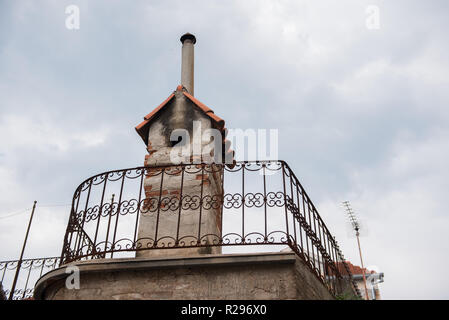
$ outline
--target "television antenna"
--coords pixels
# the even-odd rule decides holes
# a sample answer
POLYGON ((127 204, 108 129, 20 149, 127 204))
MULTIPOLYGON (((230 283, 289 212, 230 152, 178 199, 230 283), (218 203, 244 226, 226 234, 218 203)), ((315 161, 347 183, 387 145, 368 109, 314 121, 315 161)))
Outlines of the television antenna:
POLYGON ((360 259, 361 263, 362 273, 364 283, 365 295, 367 301, 368 299, 368 293, 364 266, 363 261, 360 242, 359 235, 360 237, 360 224, 358 220, 356 215, 352 209, 350 204, 349 201, 344 201, 343 204, 353 229, 354 229, 357 240, 357 241, 359 252, 360 259))

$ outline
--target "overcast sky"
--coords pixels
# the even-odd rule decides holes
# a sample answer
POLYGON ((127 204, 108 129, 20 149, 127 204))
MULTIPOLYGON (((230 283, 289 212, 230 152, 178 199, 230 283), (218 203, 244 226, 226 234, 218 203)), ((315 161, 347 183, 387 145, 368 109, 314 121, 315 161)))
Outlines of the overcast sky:
POLYGON ((367 265, 385 273, 380 295, 386 299, 449 299, 449 281, 446 275, 449 262, 449 169, 449 116, 448 1, 378 1, 374 0, 308 1, 48 1, 2 0, 0 4, 0 260, 18 258, 29 213, 9 215, 30 207, 35 199, 38 205, 26 257, 59 255, 69 211, 68 205, 78 184, 92 175, 109 170, 143 165, 145 146, 133 128, 175 89, 180 80, 181 34, 188 32, 196 34, 195 61, 195 96, 215 111, 232 128, 279 129, 279 158, 287 161, 303 184, 348 259, 359 265, 355 238, 349 236, 341 201, 349 200, 367 228, 361 240, 367 265), (70 3, 80 7, 80 30, 67 30, 65 9, 70 3), (368 5, 379 6, 380 29, 367 28, 368 5))

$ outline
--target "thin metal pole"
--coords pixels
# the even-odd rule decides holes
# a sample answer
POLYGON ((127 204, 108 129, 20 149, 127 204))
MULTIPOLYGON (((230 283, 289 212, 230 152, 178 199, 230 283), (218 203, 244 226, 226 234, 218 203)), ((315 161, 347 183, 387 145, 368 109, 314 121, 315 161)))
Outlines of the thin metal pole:
POLYGON ((366 300, 369 300, 367 286, 366 281, 365 270, 363 262, 361 249, 359 237, 359 232, 360 231, 356 230, 356 234, 358 246, 361 263, 362 270, 362 274, 364 283, 365 294, 366 300))
POLYGON ((29 222, 26 233, 21 253, 18 263, 16 271, 11 290, 9 298, 9 300, 12 300, 17 282, 24 253, 29 233, 29 232, 33 217, 37 201, 34 201, 29 222))

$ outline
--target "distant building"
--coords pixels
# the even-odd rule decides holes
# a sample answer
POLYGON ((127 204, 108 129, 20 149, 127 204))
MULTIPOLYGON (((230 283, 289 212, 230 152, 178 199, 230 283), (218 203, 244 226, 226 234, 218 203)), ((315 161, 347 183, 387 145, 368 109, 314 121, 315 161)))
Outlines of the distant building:
POLYGON ((384 282, 384 273, 382 272, 378 273, 374 271, 366 269, 362 269, 360 266, 353 265, 350 261, 345 261, 350 270, 352 274, 352 278, 355 282, 364 300, 380 300, 381 298, 380 292, 378 284, 384 282), (368 295, 368 299, 366 299, 363 277, 363 270, 365 271, 366 282, 368 295))

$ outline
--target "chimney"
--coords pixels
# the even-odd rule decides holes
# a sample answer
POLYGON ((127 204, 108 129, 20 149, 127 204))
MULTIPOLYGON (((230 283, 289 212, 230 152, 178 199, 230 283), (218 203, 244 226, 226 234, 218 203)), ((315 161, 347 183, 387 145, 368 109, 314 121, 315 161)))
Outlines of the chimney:
POLYGON ((182 43, 182 54, 181 77, 181 83, 187 90, 194 97, 194 44, 196 43, 196 39, 194 35, 189 33, 185 33, 180 39, 182 43))

